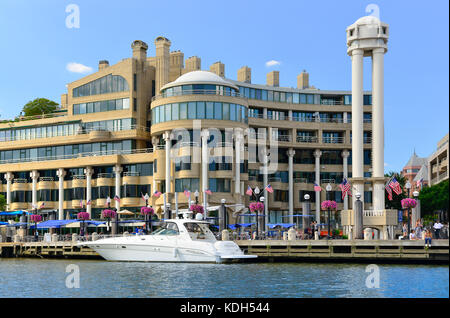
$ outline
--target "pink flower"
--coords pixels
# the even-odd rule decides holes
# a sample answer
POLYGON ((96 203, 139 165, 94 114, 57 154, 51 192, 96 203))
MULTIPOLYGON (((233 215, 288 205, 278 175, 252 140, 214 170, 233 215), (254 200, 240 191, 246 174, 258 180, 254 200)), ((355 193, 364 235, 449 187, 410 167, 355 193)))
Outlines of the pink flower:
POLYGON ((414 199, 408 198, 401 200, 401 204, 404 209, 407 209, 416 207, 417 203, 418 202, 414 199))
POLYGON ((190 211, 197 213, 204 213, 204 209, 202 205, 196 204, 194 204, 190 206, 190 211))
POLYGON ((37 223, 38 222, 42 221, 42 216, 40 215, 34 214, 30 216, 30 220, 37 223))
POLYGON ((106 209, 102 211, 102 216, 108 218, 114 218, 117 214, 114 210, 106 209))
POLYGON ((264 204, 261 202, 253 202, 249 204, 249 208, 251 212, 256 212, 254 211, 262 212, 264 209, 264 204))
POLYGON ((89 213, 85 212, 79 212, 77 215, 77 219, 84 220, 89 220, 90 218, 90 217, 89 213))
POLYGON ((334 201, 330 200, 326 200, 321 203, 321 209, 324 210, 329 210, 327 209, 335 210, 337 207, 337 203, 334 201))
POLYGON ((141 210, 140 214, 143 215, 153 215, 154 213, 154 209, 150 207, 142 207, 141 210))

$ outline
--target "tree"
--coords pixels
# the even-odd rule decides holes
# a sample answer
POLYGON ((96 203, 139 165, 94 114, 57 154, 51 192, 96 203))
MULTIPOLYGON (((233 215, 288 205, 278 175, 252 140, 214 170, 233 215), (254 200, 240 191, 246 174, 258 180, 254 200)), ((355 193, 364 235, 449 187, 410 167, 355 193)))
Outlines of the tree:
POLYGON ((449 181, 448 179, 430 187, 426 187, 421 190, 419 195, 419 199, 421 204, 421 209, 424 214, 432 214, 437 211, 445 211, 448 216, 449 206, 449 181))
MULTIPOLYGON (((404 210, 403 209, 401 204, 401 200, 405 199, 407 196, 405 192, 404 191, 399 195, 397 195, 393 190, 392 193, 393 200, 389 201, 387 192, 385 189, 385 203, 386 209, 404 210)), ((384 176, 390 178, 394 176, 399 183, 403 191, 406 182, 406 178, 402 176, 399 173, 391 171, 387 174, 384 176)))
POLYGON ((0 211, 5 211, 6 207, 6 200, 4 195, 2 194, 0 194, 0 211))
POLYGON ((24 116, 32 116, 45 114, 52 113, 59 109, 59 107, 58 109, 59 104, 53 101, 49 100, 45 98, 36 98, 35 100, 31 101, 26 104, 25 105, 22 110, 24 114, 24 116))

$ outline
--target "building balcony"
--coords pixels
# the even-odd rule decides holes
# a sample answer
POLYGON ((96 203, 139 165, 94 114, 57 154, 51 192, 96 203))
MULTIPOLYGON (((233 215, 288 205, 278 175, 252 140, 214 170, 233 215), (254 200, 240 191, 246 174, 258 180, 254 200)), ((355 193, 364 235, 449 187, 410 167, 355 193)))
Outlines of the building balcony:
POLYGON ((300 143, 317 143, 318 141, 318 137, 316 136, 297 136, 296 139, 297 142, 300 143))
POLYGON ((344 143, 345 142, 345 138, 343 137, 323 137, 322 139, 323 143, 340 144, 344 143))

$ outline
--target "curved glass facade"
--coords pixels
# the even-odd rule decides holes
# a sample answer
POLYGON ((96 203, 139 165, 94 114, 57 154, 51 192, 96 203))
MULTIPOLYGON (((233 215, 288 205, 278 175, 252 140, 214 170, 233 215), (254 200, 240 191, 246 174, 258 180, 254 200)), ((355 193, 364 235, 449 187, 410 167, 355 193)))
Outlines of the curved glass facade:
POLYGON ((227 120, 235 121, 244 123, 248 123, 248 108, 242 105, 236 104, 217 102, 193 101, 195 102, 175 103, 158 106, 152 109, 152 124, 156 124, 175 120, 196 119, 204 119, 227 120))
POLYGON ((226 86, 221 85, 205 84, 194 84, 190 85, 182 85, 168 88, 161 91, 161 97, 166 97, 186 95, 193 95, 197 94, 202 95, 211 95, 234 96, 240 96, 239 91, 233 88, 226 86))
POLYGON ((100 78, 73 89, 73 97, 80 97, 96 95, 110 93, 118 92, 129 91, 129 86, 126 80, 122 76, 118 75, 112 75, 110 74, 100 78))

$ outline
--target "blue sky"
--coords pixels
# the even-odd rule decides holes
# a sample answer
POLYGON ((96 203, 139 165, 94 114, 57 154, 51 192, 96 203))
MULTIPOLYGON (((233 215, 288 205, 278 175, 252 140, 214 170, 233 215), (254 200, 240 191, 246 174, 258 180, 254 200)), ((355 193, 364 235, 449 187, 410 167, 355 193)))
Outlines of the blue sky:
MULTIPOLYGON (((60 95, 66 91, 65 85, 85 75, 67 70, 67 64, 72 62, 96 69, 99 60, 107 59, 112 64, 131 56, 131 42, 139 38, 149 44, 149 55, 154 56, 154 39, 161 35, 171 39, 172 49, 184 51, 185 58, 196 55, 202 58, 202 69, 208 70, 211 64, 219 60, 225 64, 226 77, 236 80, 238 68, 247 65, 252 68, 252 83, 265 84, 267 71, 280 70, 280 86, 296 87, 296 76, 304 69, 310 73, 310 84, 324 90, 351 90, 351 62, 346 53, 346 27, 362 16, 367 15, 366 6, 373 3, 379 6, 381 20, 390 25, 389 50, 385 57, 385 170, 400 171, 414 150, 420 156, 426 157, 434 151, 437 143, 449 130, 449 41, 448 1, 355 1, 302 1, 231 0, 223 1, 172 1, 35 0, 0 0, 0 35, 1 43, 0 58, 2 78, 0 88, 0 119, 12 118, 20 112, 24 104, 37 97, 45 97, 60 102, 60 95), (80 28, 66 28, 66 6, 76 4, 80 10, 80 28), (266 61, 277 60, 280 65, 266 66, 266 61)), ((371 89, 370 59, 365 58, 364 90, 371 89)))

